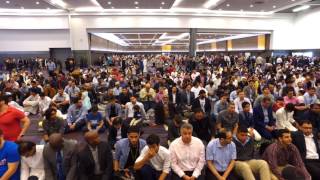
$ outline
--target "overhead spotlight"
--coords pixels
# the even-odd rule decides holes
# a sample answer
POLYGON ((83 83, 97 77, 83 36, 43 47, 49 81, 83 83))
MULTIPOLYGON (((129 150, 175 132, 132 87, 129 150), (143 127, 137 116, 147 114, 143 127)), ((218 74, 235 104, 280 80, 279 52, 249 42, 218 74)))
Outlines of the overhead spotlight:
POLYGON ((252 4, 251 3, 250 8, 253 8, 255 6, 252 4))
POLYGON ((40 3, 41 2, 37 1, 36 4, 39 5, 40 3))
POLYGON ((135 1, 134 4, 137 5, 140 3, 137 1, 135 1))
POLYGON ((296 0, 291 0, 293 2, 296 0))
POLYGON ((293 12, 297 12, 305 10, 310 8, 310 5, 303 5, 305 6, 301 6, 296 8, 292 10, 293 12))
POLYGON ((274 8, 276 8, 275 4, 273 7, 274 8))
POLYGON ((229 4, 225 5, 228 7, 231 5, 229 4))
POLYGON ((109 1, 108 4, 109 5, 111 5, 113 3, 109 1))
POLYGON ((137 9, 139 9, 139 7, 134 7, 137 9))
POLYGON ((165 2, 163 2, 160 4, 165 5, 165 2))
POLYGON ((113 5, 111 8, 114 9, 113 5))
POLYGON ((7 4, 11 3, 9 2, 11 1, 6 1, 7 4))

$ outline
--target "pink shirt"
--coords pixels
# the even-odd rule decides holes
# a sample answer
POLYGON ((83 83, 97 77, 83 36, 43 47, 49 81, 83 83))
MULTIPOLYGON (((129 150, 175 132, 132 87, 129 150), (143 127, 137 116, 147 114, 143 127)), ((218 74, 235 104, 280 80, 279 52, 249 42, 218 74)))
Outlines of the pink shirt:
POLYGON ((197 178, 198 178, 205 163, 205 148, 201 140, 193 136, 190 144, 185 144, 180 137, 175 140, 171 143, 169 148, 170 152, 171 160, 171 166, 173 171, 181 178, 184 174, 185 175, 184 171, 193 171, 192 177, 193 176, 197 178))
POLYGON ((284 99, 285 104, 291 103, 295 105, 298 104, 299 104, 299 102, 298 98, 295 97, 291 98, 287 97, 289 96, 285 96, 284 99))

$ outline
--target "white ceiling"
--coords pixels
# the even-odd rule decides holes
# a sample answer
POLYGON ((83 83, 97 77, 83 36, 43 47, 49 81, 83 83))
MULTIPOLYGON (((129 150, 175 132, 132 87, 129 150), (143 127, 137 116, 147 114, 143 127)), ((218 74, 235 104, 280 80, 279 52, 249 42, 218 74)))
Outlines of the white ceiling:
POLYGON ((74 11, 84 9, 91 11, 123 10, 124 9, 130 10, 159 9, 168 10, 183 9, 187 9, 194 10, 191 12, 200 12, 200 10, 213 11, 223 11, 230 12, 228 11, 241 12, 277 12, 286 10, 311 1, 312 0, 0 0, 0 9, 47 9, 61 9, 70 11, 74 11))
MULTIPOLYGON (((189 33, 183 32, 153 32, 155 33, 145 32, 138 33, 136 32, 127 32, 123 33, 119 32, 113 33, 91 33, 102 38, 106 39, 123 46, 156 46, 171 45, 180 46, 178 45, 184 46, 189 45, 189 33)), ((228 39, 234 39, 255 36, 262 33, 249 34, 241 33, 234 33, 226 32, 222 33, 218 32, 208 32, 204 33, 197 33, 196 40, 197 38, 197 44, 205 44, 215 42, 224 41, 228 39)))

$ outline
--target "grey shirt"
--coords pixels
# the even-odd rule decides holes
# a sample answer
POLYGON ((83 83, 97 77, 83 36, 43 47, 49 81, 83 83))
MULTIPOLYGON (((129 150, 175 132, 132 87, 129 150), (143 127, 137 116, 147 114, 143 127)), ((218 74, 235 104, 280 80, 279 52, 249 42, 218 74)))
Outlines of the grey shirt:
POLYGON ((233 130, 233 129, 235 126, 239 121, 239 116, 236 112, 232 113, 228 112, 228 110, 224 110, 222 111, 218 114, 217 123, 221 123, 221 127, 224 128, 228 129, 229 130, 233 130))

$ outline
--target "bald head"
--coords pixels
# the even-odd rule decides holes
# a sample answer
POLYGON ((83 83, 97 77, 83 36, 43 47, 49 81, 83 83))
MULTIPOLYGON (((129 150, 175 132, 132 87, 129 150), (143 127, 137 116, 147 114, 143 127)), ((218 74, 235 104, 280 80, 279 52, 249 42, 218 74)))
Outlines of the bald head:
POLYGON ((99 144, 100 142, 100 140, 99 135, 97 131, 89 131, 85 133, 84 137, 88 144, 92 145, 90 146, 95 146, 99 144))
POLYGON ((62 134, 56 133, 54 133, 50 135, 49 139, 49 143, 52 148, 57 151, 61 150, 61 149, 63 146, 63 139, 62 134))

